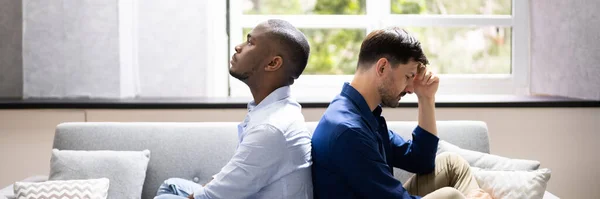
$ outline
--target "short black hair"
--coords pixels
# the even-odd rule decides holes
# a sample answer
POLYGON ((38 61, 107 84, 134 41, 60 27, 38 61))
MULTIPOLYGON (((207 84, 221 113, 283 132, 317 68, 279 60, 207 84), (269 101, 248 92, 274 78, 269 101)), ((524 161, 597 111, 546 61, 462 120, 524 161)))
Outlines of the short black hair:
POLYGON ((271 19, 267 21, 270 27, 269 34, 273 37, 284 54, 280 55, 284 60, 284 68, 288 77, 288 85, 293 84, 294 80, 300 76, 306 67, 310 52, 310 46, 304 34, 287 21, 276 19, 271 19))
POLYGON ((429 62, 422 49, 419 41, 405 30, 397 27, 393 27, 389 28, 377 30, 370 33, 362 42, 359 57, 357 69, 364 66, 364 70, 371 66, 371 64, 382 58, 387 58, 393 66, 397 66, 397 64, 405 64, 411 59, 424 65, 428 65, 429 62))

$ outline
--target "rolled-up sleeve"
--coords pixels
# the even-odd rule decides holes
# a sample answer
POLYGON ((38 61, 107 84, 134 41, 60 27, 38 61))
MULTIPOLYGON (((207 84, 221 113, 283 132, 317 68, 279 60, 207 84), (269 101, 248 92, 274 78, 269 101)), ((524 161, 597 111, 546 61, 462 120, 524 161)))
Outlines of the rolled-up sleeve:
POLYGON ((274 175, 277 175, 277 170, 284 158, 284 154, 286 150, 286 140, 281 131, 270 125, 267 124, 254 127, 248 130, 239 145, 232 159, 223 167, 219 173, 215 175, 213 180, 205 186, 194 192, 194 199, 221 198, 245 198, 253 194, 257 193, 260 189, 274 181, 274 175))
POLYGON ((439 138, 418 126, 414 130, 412 134, 413 139, 405 142, 400 136, 391 131, 389 133, 392 146, 393 156, 393 166, 411 172, 419 174, 424 174, 429 173, 434 170, 435 164, 435 160, 439 138))

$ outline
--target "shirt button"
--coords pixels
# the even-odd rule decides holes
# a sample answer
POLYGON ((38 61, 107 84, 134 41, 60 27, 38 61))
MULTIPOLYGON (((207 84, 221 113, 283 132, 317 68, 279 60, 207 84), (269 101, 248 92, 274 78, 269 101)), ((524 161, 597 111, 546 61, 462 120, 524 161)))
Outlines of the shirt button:
POLYGON ((194 177, 193 180, 196 184, 197 183, 199 182, 199 178, 198 177, 194 177))

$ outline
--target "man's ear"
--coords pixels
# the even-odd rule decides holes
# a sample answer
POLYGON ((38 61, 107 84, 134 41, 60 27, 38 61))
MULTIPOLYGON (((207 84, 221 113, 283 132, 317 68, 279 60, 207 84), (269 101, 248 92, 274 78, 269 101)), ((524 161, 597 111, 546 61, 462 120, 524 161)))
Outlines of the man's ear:
POLYGON ((283 58, 280 56, 276 56, 271 59, 271 60, 267 65, 265 68, 266 71, 276 71, 281 68, 281 67, 283 64, 283 58))
POLYGON ((375 66, 377 76, 383 76, 385 71, 390 69, 385 67, 389 64, 389 60, 388 62, 387 58, 381 58, 376 62, 374 68, 375 66))

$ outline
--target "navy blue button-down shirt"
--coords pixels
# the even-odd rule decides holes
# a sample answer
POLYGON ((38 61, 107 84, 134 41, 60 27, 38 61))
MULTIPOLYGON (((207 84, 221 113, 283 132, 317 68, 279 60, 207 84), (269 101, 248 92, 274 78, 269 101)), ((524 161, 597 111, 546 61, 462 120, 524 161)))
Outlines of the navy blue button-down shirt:
POLYGON ((382 110, 380 105, 372 112, 365 100, 359 92, 347 83, 345 83, 341 93, 332 102, 327 109, 314 132, 312 139, 313 174, 314 198, 324 199, 337 198, 420 198, 411 195, 403 188, 402 183, 393 177, 393 166, 418 174, 424 174, 432 172, 434 168, 438 141, 438 137, 417 126, 413 132, 413 141, 407 141, 388 129, 385 120, 381 115, 382 110))

